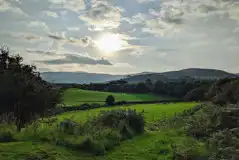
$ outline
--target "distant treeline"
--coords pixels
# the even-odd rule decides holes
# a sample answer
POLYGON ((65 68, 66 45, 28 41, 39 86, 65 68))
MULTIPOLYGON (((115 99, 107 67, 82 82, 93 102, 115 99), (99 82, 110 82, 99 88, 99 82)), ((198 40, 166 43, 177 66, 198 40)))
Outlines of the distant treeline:
POLYGON ((107 83, 91 84, 54 84, 62 89, 73 88, 78 88, 88 90, 102 91, 109 92, 133 93, 151 93, 173 97, 190 101, 207 100, 211 100, 216 102, 214 103, 224 103, 218 101, 225 101, 229 100, 231 102, 237 101, 236 95, 239 93, 239 78, 226 78, 215 80, 203 80, 192 78, 187 77, 172 81, 157 81, 156 83, 152 83, 150 79, 140 83, 136 84, 130 84, 123 80, 115 81, 107 83), (234 97, 230 95, 234 95, 234 97), (225 98, 225 100, 222 99, 225 98))

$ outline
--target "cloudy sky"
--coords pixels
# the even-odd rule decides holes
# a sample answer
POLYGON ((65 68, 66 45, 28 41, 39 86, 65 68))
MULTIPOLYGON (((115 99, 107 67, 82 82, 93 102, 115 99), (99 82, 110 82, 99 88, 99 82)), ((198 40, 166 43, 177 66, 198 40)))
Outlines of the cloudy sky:
POLYGON ((82 71, 99 73, 126 74, 147 71, 159 72, 187 68, 209 68, 222 69, 231 72, 239 73, 239 0, 0 0, 0 44, 8 46, 14 53, 18 53, 24 57, 25 63, 35 64, 40 71, 82 71))

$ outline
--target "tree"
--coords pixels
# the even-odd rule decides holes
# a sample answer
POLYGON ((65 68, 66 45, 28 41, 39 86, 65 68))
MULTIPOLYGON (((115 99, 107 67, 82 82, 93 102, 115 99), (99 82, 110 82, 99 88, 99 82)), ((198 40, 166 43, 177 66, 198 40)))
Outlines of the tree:
POLYGON ((14 56, 11 56, 9 50, 1 47, 0 52, 0 80, 1 78, 0 85, 0 113, 13 113, 16 120, 16 124, 19 131, 27 123, 35 119, 39 116, 45 115, 46 111, 50 109, 55 107, 57 104, 61 102, 61 92, 58 90, 53 88, 50 84, 46 82, 40 77, 40 73, 36 71, 36 67, 34 66, 22 64, 23 58, 18 55, 14 56))
POLYGON ((114 105, 115 101, 115 99, 113 95, 110 95, 106 98, 105 103, 108 105, 114 105))
POLYGON ((137 93, 145 93, 149 92, 149 89, 145 83, 139 83, 135 86, 137 87, 135 88, 137 93))
POLYGON ((153 89, 153 84, 151 79, 149 78, 148 78, 145 83, 147 85, 148 89, 150 89, 151 92, 153 89))
POLYGON ((159 80, 159 81, 156 82, 154 86, 153 92, 157 94, 166 94, 165 88, 166 84, 163 82, 159 80))

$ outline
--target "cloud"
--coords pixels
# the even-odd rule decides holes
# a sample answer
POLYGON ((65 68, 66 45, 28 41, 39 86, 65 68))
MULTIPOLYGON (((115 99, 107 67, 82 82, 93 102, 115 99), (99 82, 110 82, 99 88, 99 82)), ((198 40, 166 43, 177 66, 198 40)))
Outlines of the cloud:
POLYGON ((3 12, 11 12, 16 14, 14 15, 21 15, 19 16, 29 17, 29 15, 28 15, 22 11, 23 10, 13 4, 6 0, 0 0, 0 13, 3 12))
POLYGON ((99 1, 93 5, 91 9, 90 9, 83 15, 79 17, 80 19, 85 21, 87 22, 89 26, 95 26, 98 28, 107 28, 111 29, 113 28, 117 28, 120 26, 120 22, 122 9, 112 6, 105 2, 99 1))
POLYGON ((23 25, 26 25, 26 27, 30 33, 30 31, 32 32, 41 34, 45 32, 46 33, 50 31, 49 27, 48 26, 45 22, 36 20, 35 21, 31 21, 27 23, 26 22, 22 22, 23 25))
POLYGON ((103 59, 95 59, 91 57, 86 55, 82 55, 78 54, 79 55, 73 55, 67 54, 63 56, 65 57, 64 58, 58 59, 49 60, 37 61, 38 63, 42 63, 52 65, 70 64, 78 64, 95 65, 112 65, 108 60, 101 58, 103 59))
POLYGON ((79 45, 83 47, 92 47, 94 46, 94 42, 91 37, 87 36, 86 36, 82 38, 68 37, 65 35, 65 31, 64 33, 63 31, 61 35, 57 34, 53 34, 51 33, 47 35, 49 38, 59 41, 63 43, 67 43, 79 45))
POLYGON ((154 17, 149 18, 145 21, 145 25, 142 30, 149 33, 156 35, 164 36, 168 34, 177 33, 184 29, 186 25, 193 21, 198 18, 205 18, 206 21, 209 16, 219 16, 223 17, 227 15, 232 19, 239 19, 239 2, 234 0, 216 0, 218 1, 210 0, 203 0, 205 1, 197 0, 192 1, 190 0, 162 0, 159 7, 149 8, 149 14, 154 17))
POLYGON ((56 51, 55 50, 51 50, 47 51, 45 50, 31 49, 27 48, 26 51, 29 53, 39 53, 43 55, 52 55, 56 54, 56 51))
POLYGON ((70 31, 79 31, 80 29, 80 27, 68 27, 67 30, 70 31))
POLYGON ((65 38, 64 34, 61 35, 49 33, 47 36, 52 39, 57 40, 64 40, 65 38))
POLYGON ((13 31, 12 32, 6 31, 4 32, 0 32, 0 35, 5 37, 9 37, 17 39, 21 39, 21 40, 25 39, 29 41, 32 41, 39 40, 42 38, 39 36, 34 34, 22 32, 23 33, 19 32, 13 31))
POLYGON ((136 0, 137 2, 141 4, 142 3, 148 3, 156 0, 136 0))
POLYGON ((45 17, 45 15, 50 17, 57 18, 60 16, 55 12, 49 11, 42 11, 42 13, 45 17))
POLYGON ((124 17, 123 16, 122 21, 126 21, 127 22, 130 24, 138 24, 143 23, 146 19, 146 15, 141 13, 137 13, 137 14, 131 17, 131 18, 128 17, 124 17))
POLYGON ((72 11, 77 12, 81 11, 85 9, 85 4, 84 0, 69 0, 71 1, 67 0, 48 0, 50 4, 50 8, 59 9, 68 9, 72 11))

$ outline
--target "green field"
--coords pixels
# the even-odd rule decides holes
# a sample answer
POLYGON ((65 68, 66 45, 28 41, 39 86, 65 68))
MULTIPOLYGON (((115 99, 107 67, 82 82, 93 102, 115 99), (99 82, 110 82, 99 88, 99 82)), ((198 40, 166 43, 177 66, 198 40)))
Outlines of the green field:
POLYGON ((58 115, 58 118, 62 120, 62 119, 69 118, 78 122, 86 121, 88 119, 93 116, 95 116, 101 112, 101 111, 115 109, 123 108, 126 109, 128 108, 135 109, 140 112, 143 111, 144 111, 144 115, 146 120, 146 122, 151 122, 155 121, 160 120, 160 118, 167 116, 173 116, 175 113, 180 112, 186 109, 192 108, 194 106, 198 104, 199 103, 171 103, 167 104, 148 104, 136 105, 120 107, 113 107, 101 108, 90 110, 75 112, 68 112, 61 115, 58 115))
MULTIPOLYGON (((95 157, 90 154, 83 153, 79 151, 73 151, 69 149, 62 147, 54 146, 56 145, 40 142, 34 142, 27 140, 23 140, 19 142, 4 143, 0 143, 0 160, 26 160, 25 158, 30 156, 37 157, 42 160, 82 160, 80 159, 89 160, 117 160, 121 159, 132 160, 150 160, 148 159, 171 160, 172 156, 170 145, 172 143, 182 144, 185 143, 193 143, 198 145, 200 152, 205 152, 203 143, 198 142, 187 136, 183 132, 179 132, 174 129, 168 129, 166 130, 146 131, 144 134, 133 138, 133 139, 124 141, 120 145, 103 156, 99 156, 95 157)), ((146 130, 149 125, 157 121, 166 116, 173 116, 177 111, 177 113, 190 108, 194 107, 197 103, 174 103, 170 104, 164 104, 136 105, 125 107, 128 108, 135 109, 138 111, 144 110, 144 113, 146 121, 146 130)), ((72 112, 65 113, 56 117, 60 120, 67 118, 74 120, 80 123, 84 123, 87 119, 98 114, 102 110, 118 109, 122 107, 114 107, 110 108, 102 108, 84 111, 72 112)))
POLYGON ((73 88, 71 89, 67 89, 64 93, 64 98, 63 96, 64 102, 64 104, 70 106, 74 106, 79 105, 85 103, 104 103, 106 98, 108 95, 112 95, 114 96, 116 101, 150 101, 157 100, 168 99, 168 97, 165 97, 152 94, 136 94, 118 93, 105 92, 93 91, 77 89, 73 89, 73 88))

